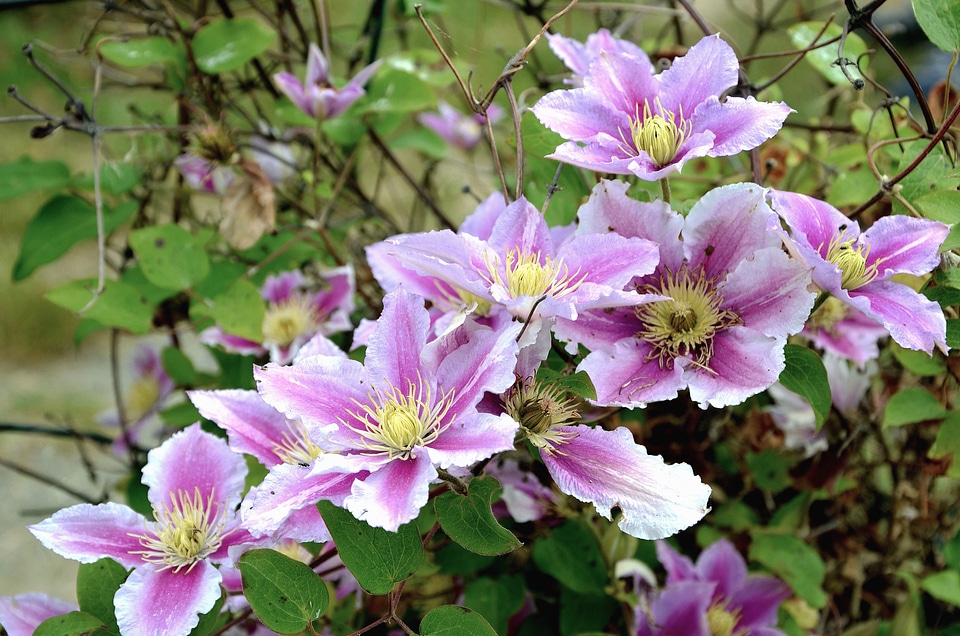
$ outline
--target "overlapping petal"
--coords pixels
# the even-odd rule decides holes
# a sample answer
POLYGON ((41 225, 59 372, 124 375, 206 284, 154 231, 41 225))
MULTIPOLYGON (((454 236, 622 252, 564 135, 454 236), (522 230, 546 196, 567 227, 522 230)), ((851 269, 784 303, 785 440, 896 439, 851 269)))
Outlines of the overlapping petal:
POLYGON ((168 570, 156 571, 148 566, 134 569, 114 597, 118 627, 124 636, 168 636, 178 634, 187 635, 199 622, 199 615, 212 609, 221 594, 220 582, 221 578, 217 568, 202 560, 190 572, 168 570))

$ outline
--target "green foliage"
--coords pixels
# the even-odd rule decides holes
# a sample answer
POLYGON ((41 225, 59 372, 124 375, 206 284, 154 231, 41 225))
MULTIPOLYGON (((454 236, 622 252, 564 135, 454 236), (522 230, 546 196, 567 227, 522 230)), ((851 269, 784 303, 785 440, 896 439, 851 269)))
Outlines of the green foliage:
POLYGON ((749 453, 746 457, 746 462, 750 472, 759 488, 775 493, 779 492, 790 486, 792 482, 789 474, 790 466, 777 451, 766 450, 759 453, 749 453))
POLYGON ((79 636, 92 633, 106 625, 98 618, 81 611, 76 611, 50 618, 42 622, 34 632, 34 636, 79 636))
MULTIPOLYGON (((852 78, 862 80, 862 75, 855 64, 865 67, 867 46, 861 38, 854 33, 848 33, 842 53, 845 63, 838 58, 838 47, 834 45, 822 46, 807 52, 804 59, 832 84, 837 85, 850 84, 839 64, 843 63, 847 72, 852 78)), ((843 30, 841 24, 833 23, 828 25, 818 39, 817 35, 825 27, 823 22, 805 22, 790 26, 787 31, 795 48, 804 49, 815 43, 822 43, 840 36, 843 30)))
POLYGON ((932 574, 920 580, 919 584, 921 589, 927 592, 933 597, 960 608, 960 573, 956 570, 947 570, 932 574))
POLYGON ((924 389, 916 387, 909 387, 900 390, 890 398, 885 410, 882 424, 884 428, 890 427, 901 426, 928 420, 942 419, 947 415, 947 411, 933 395, 924 389))
POLYGON ((573 636, 586 632, 598 631, 608 624, 611 614, 617 609, 617 602, 609 596, 594 594, 581 594, 569 589, 563 589, 560 596, 559 615, 560 636, 573 636))
POLYGON ((115 614, 114 597, 121 584, 126 580, 128 573, 123 566, 109 558, 105 558, 93 563, 79 565, 77 577, 77 599, 81 611, 96 617, 114 633, 119 633, 115 614))
POLYGON ((326 585, 309 566, 273 550, 265 549, 256 549, 245 552, 236 564, 241 572, 244 595, 257 615, 269 629, 281 634, 292 634, 302 632, 314 620, 320 617, 326 610, 329 599, 326 585))
POLYGON ((189 386, 194 384, 196 380, 196 372, 190 359, 181 350, 174 347, 165 347, 161 353, 161 361, 164 370, 171 379, 179 386, 189 386))
POLYGON ((239 336, 255 342, 261 341, 263 337, 262 326, 265 310, 265 305, 258 288, 246 279, 240 279, 235 281, 223 292, 212 297, 208 304, 195 304, 191 311, 194 316, 209 316, 217 322, 225 332, 239 336))
POLYGON ((223 18, 209 23, 197 32, 192 41, 193 53, 198 67, 207 74, 223 73, 240 69, 243 65, 264 52, 271 46, 276 37, 275 30, 253 18, 223 18))
POLYGON ((508 619, 522 609, 525 599, 524 592, 525 588, 523 579, 515 574, 496 579, 486 578, 479 578, 469 583, 464 592, 464 605, 483 616, 500 636, 506 636, 508 619))
MULTIPOLYGON (((954 478, 960 478, 960 440, 960 412, 954 411, 940 424, 936 438, 928 453, 929 457, 937 460, 948 456, 953 458, 950 464, 947 474, 954 478)), ((957 565, 952 567, 960 570, 960 559, 958 559, 957 565)), ((960 546, 957 546, 959 557, 960 555, 960 546)))
POLYGON ((183 290, 189 288, 206 277, 210 270, 209 261, 205 251, 188 231, 179 226, 170 224, 137 229, 130 233, 130 244, 137 257, 144 276, 157 287, 175 290, 183 290))
POLYGON ((159 36, 151 36, 146 38, 123 41, 115 40, 102 42, 99 48, 100 53, 104 58, 121 66, 136 68, 178 60, 178 54, 174 44, 169 39, 159 36))
POLYGON ((932 356, 922 351, 917 351, 903 348, 895 343, 891 343, 891 349, 894 356, 897 360, 904 368, 917 375, 927 377, 931 377, 936 376, 946 371, 946 365, 944 360, 940 357, 936 355, 932 356))
MULTIPOLYGON (((145 334, 150 330, 153 313, 152 308, 143 299, 135 288, 122 282, 106 280, 102 292, 85 312, 84 317, 96 321, 104 326, 121 328, 136 334, 145 334)), ((74 312, 78 312, 87 306, 94 297, 97 286, 96 279, 83 279, 73 281, 49 291, 44 297, 57 305, 74 312)))
POLYGON ((607 568, 595 536, 582 524, 573 520, 569 520, 552 530, 549 536, 536 542, 533 552, 533 560, 538 568, 555 578, 568 588, 578 593, 590 595, 602 595, 608 580, 607 568))
POLYGON ((931 42, 944 51, 949 53, 960 50, 960 6, 952 0, 911 0, 917 21, 931 42))
POLYGON ((37 161, 29 156, 24 156, 15 161, 0 164, 0 200, 6 200, 39 190, 56 190, 66 185, 70 179, 69 168, 62 162, 53 160, 47 161, 37 161))
POLYGON ((809 349, 796 345, 788 344, 785 348, 786 367, 780 376, 779 381, 783 386, 804 398, 812 407, 816 416, 817 428, 822 426, 829 412, 832 401, 830 389, 825 369, 819 356, 809 349))
POLYGON ((761 564, 787 583, 799 597, 815 608, 822 608, 827 604, 827 598, 822 588, 825 576, 825 566, 818 552, 795 536, 769 533, 757 530, 752 533, 752 542, 749 552, 749 558, 761 564))
POLYGON ((373 527, 354 517, 349 511, 325 501, 319 501, 318 507, 345 565, 368 593, 376 595, 387 594, 395 584, 412 576, 419 567, 423 557, 423 549, 418 531, 414 523, 403 524, 396 533, 373 527))
POLYGON ((435 500, 437 518, 444 532, 452 539, 467 549, 478 554, 491 556, 504 554, 514 550, 522 545, 512 533, 501 526, 493 516, 491 506, 499 497, 502 490, 498 481, 491 477, 477 477, 470 482, 467 496, 462 496, 452 491, 448 491, 435 500))
POLYGON ((452 605, 446 605, 437 608, 428 613, 423 619, 420 626, 420 636, 496 636, 496 633, 487 621, 479 614, 464 607, 452 605))

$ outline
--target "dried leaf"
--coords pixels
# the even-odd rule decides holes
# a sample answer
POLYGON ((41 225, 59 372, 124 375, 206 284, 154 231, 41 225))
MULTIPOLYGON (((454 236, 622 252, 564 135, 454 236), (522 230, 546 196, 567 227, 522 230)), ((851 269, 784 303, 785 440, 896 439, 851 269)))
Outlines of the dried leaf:
POLYGON ((237 174, 227 189, 221 204, 222 218, 219 227, 220 233, 229 244, 236 249, 247 249, 253 246, 264 233, 274 230, 276 219, 276 212, 274 192, 268 177, 257 164, 243 160, 239 165, 243 173, 237 174))

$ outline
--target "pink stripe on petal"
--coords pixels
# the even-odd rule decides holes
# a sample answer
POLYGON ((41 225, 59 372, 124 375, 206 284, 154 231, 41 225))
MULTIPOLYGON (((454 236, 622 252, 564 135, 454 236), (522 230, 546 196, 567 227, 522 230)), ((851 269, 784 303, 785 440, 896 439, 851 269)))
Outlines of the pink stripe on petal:
POLYGON ((185 568, 178 573, 170 569, 158 572, 147 566, 135 569, 121 586, 114 599, 118 625, 123 636, 187 636, 199 622, 199 615, 212 609, 221 594, 220 582, 221 576, 217 569, 205 561, 200 561, 189 573, 185 568))
POLYGON ((714 353, 709 362, 709 370, 701 370, 691 364, 683 375, 689 386, 690 397, 705 409, 708 405, 718 408, 739 404, 751 396, 764 390, 776 381, 785 366, 784 357, 785 339, 771 338, 751 329, 734 326, 719 332, 713 339, 714 353))
POLYGON ((370 376, 379 388, 386 389, 385 383, 406 392, 409 380, 416 382, 419 376, 426 382, 433 380, 432 373, 427 373, 419 358, 425 344, 430 322, 423 298, 409 293, 401 287, 384 297, 384 308, 374 331, 369 338, 365 366, 370 376))
POLYGON ((897 273, 907 273, 915 275, 923 275, 928 273, 940 264, 939 247, 949 232, 949 227, 941 222, 903 216, 890 216, 879 219, 862 234, 862 242, 870 246, 870 250, 867 265, 880 262, 878 270, 882 279, 897 273))
POLYGON ((678 113, 681 106, 685 117, 690 118, 699 104, 714 96, 718 97, 728 89, 736 85, 739 79, 739 62, 733 49, 717 35, 703 37, 682 56, 674 59, 670 67, 659 75, 661 101, 665 109, 678 113))
MULTIPOLYGON (((645 341, 631 338, 620 340, 601 350, 593 350, 577 367, 577 371, 585 371, 591 379, 597 391, 596 404, 602 406, 624 406, 630 408, 643 407, 650 402, 673 399, 685 385, 680 364, 661 367, 656 359, 648 360, 652 348, 645 341)), ((634 330, 640 324, 634 319, 634 330)))
POLYGON ((231 448, 236 452, 253 455, 264 465, 268 467, 275 465, 280 461, 275 451, 277 443, 283 441, 282 435, 288 431, 286 418, 271 406, 265 403, 256 391, 234 389, 213 391, 188 391, 188 396, 203 417, 209 419, 227 431, 231 448))
POLYGON ((146 532, 147 527, 145 518, 128 507, 112 502, 97 505, 80 504, 58 511, 51 517, 28 528, 44 546, 62 556, 83 563, 92 563, 104 557, 112 558, 128 568, 142 564, 141 556, 130 553, 143 549, 136 536, 146 532))
POLYGON ((908 349, 924 351, 930 355, 936 347, 945 353, 948 349, 946 342, 946 320, 939 304, 929 300, 906 285, 892 281, 877 280, 849 293, 850 304, 868 316, 878 320, 886 327, 894 341, 908 349))
POLYGON ((402 525, 416 518, 420 510, 428 501, 430 483, 437 478, 437 472, 425 450, 418 447, 413 450, 413 456, 407 460, 397 459, 390 462, 364 480, 354 482, 351 495, 345 499, 343 505, 356 517, 375 527, 379 527, 394 532, 402 525))

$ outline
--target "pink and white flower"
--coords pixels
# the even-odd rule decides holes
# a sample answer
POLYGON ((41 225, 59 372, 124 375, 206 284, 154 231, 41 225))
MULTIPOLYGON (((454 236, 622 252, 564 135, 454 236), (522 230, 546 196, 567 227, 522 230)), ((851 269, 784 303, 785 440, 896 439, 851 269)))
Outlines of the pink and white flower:
POLYGON ((305 77, 303 83, 289 72, 276 73, 273 77, 278 89, 288 97, 302 111, 311 117, 321 120, 330 119, 339 115, 357 100, 365 94, 364 85, 382 64, 379 60, 361 70, 346 85, 338 89, 331 84, 329 64, 317 45, 310 43, 305 77))
POLYGON ((242 456, 231 451, 223 440, 202 431, 198 423, 180 432, 150 452, 142 473, 156 521, 150 521, 126 506, 110 502, 98 505, 80 504, 59 511, 50 518, 28 529, 48 548, 64 557, 90 564, 102 558, 111 558, 133 571, 113 597, 118 623, 122 636, 175 636, 188 634, 199 623, 199 615, 210 610, 221 595, 221 574, 215 564, 233 564, 227 549, 253 540, 241 526, 235 513, 248 469, 242 456))
POLYGON ((6 630, 7 636, 32 636, 39 625, 49 618, 62 615, 79 609, 76 604, 60 600, 41 593, 27 593, 11 597, 7 596, 0 597, 0 627, 6 630))
POLYGON ((604 51, 614 54, 626 54, 642 59, 647 57, 644 51, 633 43, 616 37, 607 29, 601 29, 595 33, 588 35, 584 43, 558 34, 546 34, 551 49, 554 53, 574 75, 571 79, 564 79, 564 83, 582 86, 583 78, 589 71, 590 65, 604 51))
POLYGON ((474 148, 482 140, 487 119, 493 124, 500 120, 504 114, 501 108, 493 104, 488 107, 485 115, 478 113, 463 113, 444 101, 439 101, 438 106, 438 112, 431 112, 423 113, 418 116, 418 121, 425 126, 435 132, 449 144, 467 150, 474 148))

